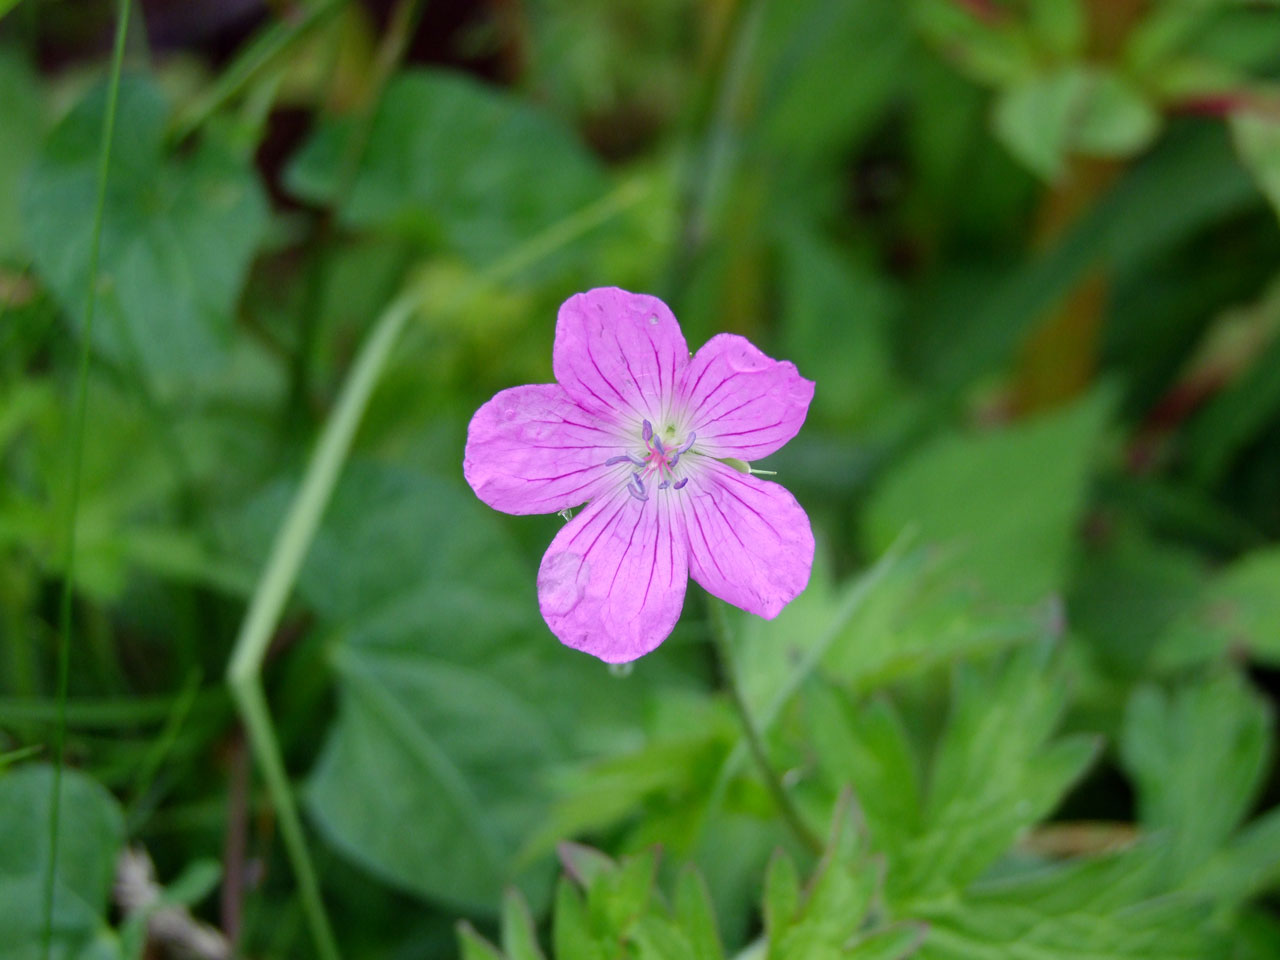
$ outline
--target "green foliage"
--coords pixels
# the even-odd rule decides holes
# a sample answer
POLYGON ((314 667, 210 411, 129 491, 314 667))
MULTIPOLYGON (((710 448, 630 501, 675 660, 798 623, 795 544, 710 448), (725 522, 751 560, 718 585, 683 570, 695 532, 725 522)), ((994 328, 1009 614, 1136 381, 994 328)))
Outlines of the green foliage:
MULTIPOLYGON (((512 97, 451 73, 406 71, 389 85, 372 123, 365 155, 341 211, 344 221, 361 228, 383 227, 434 247, 457 252, 482 264, 493 260, 527 238, 590 202, 602 193, 606 182, 595 160, 553 119, 512 97)), ((318 131, 290 168, 289 183, 300 196, 321 203, 335 202, 346 174, 353 124, 336 122, 318 131)))
POLYGON ((167 955, 152 918, 234 927, 244 956, 584 960, 1268 960, 1280 954, 1280 829, 1273 739, 1280 632, 1280 297, 1275 105, 1280 6, 1203 0, 793 0, 590 0, 468 5, 461 25, 439 4, 393 4, 385 22, 363 5, 321 0, 215 30, 190 18, 219 4, 180 4, 132 24, 110 161, 89 379, 76 380, 106 86, 92 59, 107 7, 22 4, 0 26, 0 956, 41 959, 43 876, 55 867, 53 957, 111 960, 167 955), (664 297, 694 348, 722 330, 744 335, 818 384, 803 431, 767 462, 812 518, 819 553, 807 589, 771 621, 722 606, 693 585, 673 636, 633 667, 610 669, 554 642, 538 614, 535 570, 560 518, 501 518, 464 487, 459 463, 471 414, 500 388, 550 380, 556 306, 573 291, 612 283, 664 297), (261 630, 263 707, 248 732, 222 681, 246 599, 277 588, 282 615, 261 630), (58 702, 54 651, 66 551, 71 397, 87 387, 67 701, 58 702), (299 575, 256 579, 319 437, 331 437, 336 489, 314 502, 315 536, 284 538, 299 575), (110 888, 127 842, 176 880, 133 913, 110 888), (67 757, 56 859, 49 854, 50 746, 65 708, 67 757), (414 308, 371 366, 364 348, 389 302, 414 308), (261 730, 273 724, 281 767, 263 779, 261 730), (347 403, 353 380, 371 388, 368 405, 347 403))
MULTIPOLYGON (((95 344, 105 356, 152 388, 172 393, 216 372, 229 351, 239 290, 265 229, 266 212, 264 196, 245 155, 235 154, 211 136, 187 156, 175 156, 164 140, 169 109, 160 91, 146 77, 132 76, 122 82, 103 226, 102 257, 98 273, 95 344)), ((24 236, 37 271, 57 296, 64 311, 79 322, 84 307, 97 170, 96 144, 101 131, 106 89, 98 85, 78 104, 49 135, 27 178, 22 198, 24 236)))
POLYGON ((119 805, 103 787, 89 777, 69 769, 62 773, 59 809, 59 834, 56 858, 50 855, 50 816, 54 773, 48 765, 31 765, 0 775, 0 941, 6 945, 6 955, 18 960, 34 960, 42 955, 44 904, 48 870, 55 869, 52 931, 56 957, 101 960, 117 956, 105 916, 117 855, 124 841, 124 821, 119 805))
POLYGON ((921 449, 890 472, 867 510, 867 541, 872 550, 881 550, 906 528, 927 540, 955 545, 970 576, 1008 602, 1034 601, 1064 584, 1074 531, 1084 499, 1086 479, 1112 402, 1105 390, 1083 400, 1070 409, 1000 430, 974 436, 946 435, 921 449))

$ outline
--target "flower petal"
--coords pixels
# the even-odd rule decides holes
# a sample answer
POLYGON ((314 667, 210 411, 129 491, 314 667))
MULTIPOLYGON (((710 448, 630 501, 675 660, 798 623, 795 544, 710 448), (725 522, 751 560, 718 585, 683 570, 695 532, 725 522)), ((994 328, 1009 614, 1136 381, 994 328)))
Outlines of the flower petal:
POLYGON ((553 357, 555 377, 578 404, 602 417, 632 426, 644 419, 655 420, 667 416, 679 377, 690 361, 688 347, 676 319, 667 306, 656 297, 631 293, 617 288, 598 288, 570 297, 559 309, 553 357))
POLYGON ((752 461, 774 452, 797 434, 805 419, 814 391, 814 383, 801 377, 793 363, 770 359, 742 336, 721 333, 705 343, 687 367, 679 390, 680 402, 687 423, 697 434, 697 448, 715 458, 732 457, 752 461))
POLYGON ((684 489, 684 521, 688 532, 690 574, 711 594, 755 614, 771 620, 808 585, 814 554, 814 541, 809 519, 794 497, 784 487, 737 471, 717 461, 699 458, 699 470, 684 489))
POLYGON ((540 608, 549 627, 564 644, 612 663, 629 662, 653 650, 670 634, 682 610, 688 575, 687 547, 683 536, 673 536, 671 498, 656 496, 641 502, 620 489, 589 505, 557 534, 543 558, 537 580, 540 608))
POLYGON ((551 513, 587 502, 611 485, 606 479, 618 471, 607 468, 604 461, 622 452, 624 444, 615 431, 605 428, 594 416, 578 407, 557 383, 514 387, 498 393, 475 413, 469 425, 463 465, 464 475, 479 498, 491 507, 512 514, 551 513))

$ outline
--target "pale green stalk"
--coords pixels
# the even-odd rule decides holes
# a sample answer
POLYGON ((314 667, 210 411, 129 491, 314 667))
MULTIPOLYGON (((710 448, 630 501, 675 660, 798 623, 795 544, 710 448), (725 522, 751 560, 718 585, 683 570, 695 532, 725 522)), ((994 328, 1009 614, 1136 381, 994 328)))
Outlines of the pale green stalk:
POLYGON ((107 99, 99 150, 95 204, 91 233, 84 322, 81 337, 76 393, 70 440, 69 495, 63 578, 60 600, 60 624, 57 657, 57 717, 54 736, 54 763, 49 812, 49 853, 43 900, 41 952, 45 960, 52 956, 53 911, 61 811, 62 769, 65 749, 66 705, 68 686, 78 517, 87 404, 88 377, 105 197, 129 15, 130 0, 118 0, 116 28, 107 99))
MULTIPOLYGON (((261 667, 295 581, 325 511, 376 383, 418 302, 411 289, 387 307, 361 349, 334 410, 323 429, 299 489, 280 528, 242 624, 226 676, 281 825, 281 829, 319 956, 324 960, 335 960, 339 955, 324 906, 261 682, 261 667)), ((473 286, 466 287, 457 298, 462 301, 469 290, 510 277, 641 200, 648 192, 644 184, 631 181, 538 235, 478 275, 473 286)))

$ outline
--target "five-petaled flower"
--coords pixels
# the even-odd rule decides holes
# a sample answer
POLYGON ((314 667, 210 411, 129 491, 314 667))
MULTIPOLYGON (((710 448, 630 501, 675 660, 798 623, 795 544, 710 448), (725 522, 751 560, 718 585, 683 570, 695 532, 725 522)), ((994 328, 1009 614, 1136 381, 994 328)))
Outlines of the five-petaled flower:
POLYGON ((510 514, 552 513, 587 503, 556 535, 542 560, 537 580, 540 608, 549 627, 563 643, 609 662, 628 662, 650 652, 670 634, 681 612, 689 575, 712 594, 757 615, 772 619, 808 585, 815 544, 807 515, 786 488, 742 471, 743 463, 773 453, 799 432, 815 389, 789 362, 774 361, 737 334, 717 334, 691 357, 677 320, 661 299, 606 287, 570 297, 559 310, 552 358, 557 383, 520 386, 501 391, 477 411, 469 426, 464 463, 465 477, 483 502, 510 514))

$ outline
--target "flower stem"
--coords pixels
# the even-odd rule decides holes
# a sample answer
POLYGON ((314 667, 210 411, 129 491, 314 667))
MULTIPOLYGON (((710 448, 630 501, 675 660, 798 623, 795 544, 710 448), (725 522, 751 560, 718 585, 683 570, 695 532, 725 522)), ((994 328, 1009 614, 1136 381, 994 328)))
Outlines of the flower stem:
POLYGON ((84 319, 78 364, 76 394, 70 434, 69 495, 63 575, 60 597, 56 692, 57 713, 54 736, 54 761, 49 816, 49 847, 43 896, 41 930, 41 956, 48 959, 53 952, 53 919, 61 814, 62 772, 65 748, 66 710, 69 680, 70 644, 80 494, 94 310, 97 299, 97 278, 107 183, 129 17, 130 0, 119 0, 108 91, 100 140, 96 182, 96 192, 90 243, 84 319))
POLYGON ((730 630, 725 604, 713 598, 710 603, 713 638, 723 677, 749 749, 774 803, 787 826, 799 844, 819 856, 823 849, 822 841, 805 822, 783 785, 780 777, 770 761, 762 738, 742 691, 734 664, 730 630))

